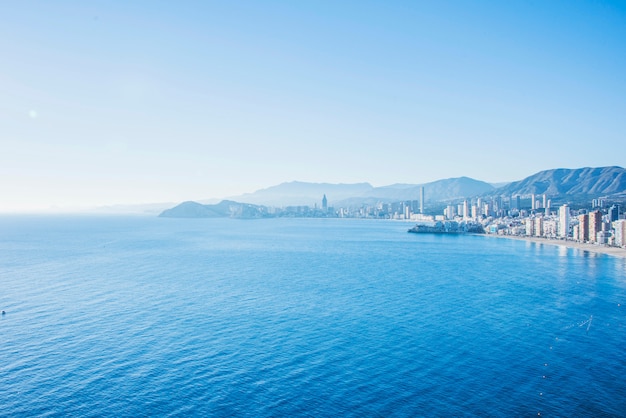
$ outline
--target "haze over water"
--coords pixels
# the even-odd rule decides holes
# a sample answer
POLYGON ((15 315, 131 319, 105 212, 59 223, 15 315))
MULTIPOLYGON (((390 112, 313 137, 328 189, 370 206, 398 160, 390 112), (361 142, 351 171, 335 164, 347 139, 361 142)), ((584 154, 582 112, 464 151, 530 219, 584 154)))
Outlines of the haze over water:
POLYGON ((626 342, 626 260, 561 248, 478 236, 451 236, 405 233, 410 224, 400 222, 320 219, 278 219, 247 221, 224 219, 185 220, 135 217, 64 217, 6 216, 0 218, 0 308, 7 312, 0 319, 0 416, 424 416, 622 416, 626 410, 624 346, 626 342))

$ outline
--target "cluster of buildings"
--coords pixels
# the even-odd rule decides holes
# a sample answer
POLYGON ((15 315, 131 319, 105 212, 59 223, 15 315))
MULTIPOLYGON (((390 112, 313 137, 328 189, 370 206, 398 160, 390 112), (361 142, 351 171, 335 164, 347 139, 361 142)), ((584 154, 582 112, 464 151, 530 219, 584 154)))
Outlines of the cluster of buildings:
POLYGON ((521 209, 519 196, 511 198, 509 207, 503 206, 501 197, 481 206, 477 198, 477 205, 469 205, 467 201, 455 208, 450 206, 445 209, 443 218, 469 220, 480 222, 487 233, 493 234, 538 237, 553 239, 573 240, 577 242, 622 247, 626 247, 626 222, 618 204, 614 204, 608 207, 605 199, 594 199, 591 203, 591 207, 574 209, 567 204, 561 205, 557 208, 552 208, 550 200, 544 194, 541 199, 532 195, 530 208, 521 209))
POLYGON ((454 204, 445 205, 439 215, 424 214, 424 201, 422 193, 421 199, 389 203, 379 202, 375 204, 336 208, 328 206, 328 201, 325 194, 319 207, 300 206, 272 209, 274 216, 319 217, 364 218, 405 220, 425 224, 433 224, 437 222, 452 222, 462 225, 481 225, 483 230, 489 234, 510 235, 569 240, 600 245, 606 245, 626 248, 626 220, 617 203, 609 205, 606 198, 593 199, 590 205, 586 203, 578 204, 575 208, 567 204, 553 207, 552 201, 546 194, 538 195, 483 198, 479 197, 454 204))
POLYGON ((460 223, 481 224, 486 233, 493 234, 538 237, 553 239, 573 240, 578 242, 621 247, 626 247, 626 220, 618 204, 607 204, 607 198, 592 199, 591 204, 579 204, 575 209, 566 203, 554 208, 547 194, 539 195, 484 198, 477 198, 453 204, 447 204, 440 215, 425 215, 423 200, 367 205, 352 209, 342 208, 336 210, 327 206, 325 195, 322 207, 325 213, 340 217, 381 218, 415 221, 419 223, 445 221, 452 221, 460 223))

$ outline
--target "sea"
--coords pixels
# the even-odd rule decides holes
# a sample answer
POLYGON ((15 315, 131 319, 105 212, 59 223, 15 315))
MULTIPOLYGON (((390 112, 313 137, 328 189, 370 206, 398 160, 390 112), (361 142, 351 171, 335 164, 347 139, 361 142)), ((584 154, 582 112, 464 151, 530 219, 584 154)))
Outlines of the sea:
POLYGON ((172 219, 143 216, 8 216, 0 216, 0 355, 0 417, 433 417, 466 416, 495 417, 626 417, 626 259, 555 246, 485 236, 409 234, 410 223, 387 220, 325 219, 172 219))

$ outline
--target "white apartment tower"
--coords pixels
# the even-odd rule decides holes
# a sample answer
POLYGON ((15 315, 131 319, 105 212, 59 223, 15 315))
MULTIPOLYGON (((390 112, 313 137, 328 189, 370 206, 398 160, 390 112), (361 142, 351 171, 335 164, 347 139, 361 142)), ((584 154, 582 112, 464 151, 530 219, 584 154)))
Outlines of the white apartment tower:
POLYGON ((568 205, 564 203, 559 209, 559 229, 558 233, 559 237, 567 238, 569 234, 570 217, 570 213, 568 205))
POLYGON ((618 220, 613 222, 614 229, 615 233, 615 245, 622 247, 626 247, 626 220, 622 219, 623 220, 618 220))

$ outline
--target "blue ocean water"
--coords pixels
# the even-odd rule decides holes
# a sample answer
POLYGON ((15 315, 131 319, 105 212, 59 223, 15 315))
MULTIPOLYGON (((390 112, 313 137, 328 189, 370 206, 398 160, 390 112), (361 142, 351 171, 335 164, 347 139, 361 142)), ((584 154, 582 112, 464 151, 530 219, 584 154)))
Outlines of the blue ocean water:
POLYGON ((444 416, 626 416, 626 260, 553 246, 479 236, 449 236, 405 233, 411 224, 389 221, 306 219, 235 220, 227 219, 168 219, 141 217, 41 216, 0 216, 0 309, 7 311, 0 319, 0 416, 444 416))

